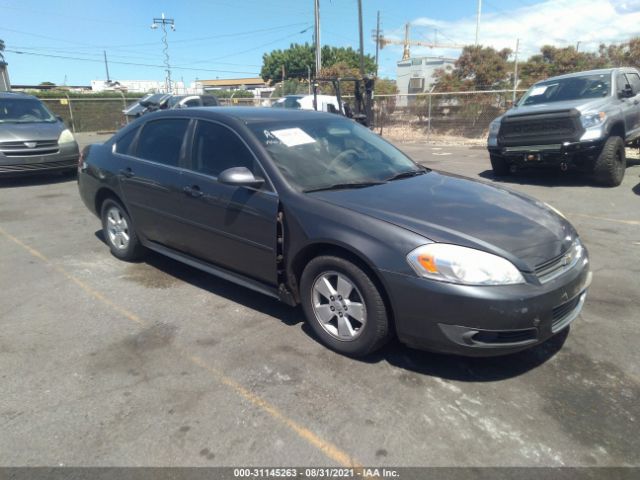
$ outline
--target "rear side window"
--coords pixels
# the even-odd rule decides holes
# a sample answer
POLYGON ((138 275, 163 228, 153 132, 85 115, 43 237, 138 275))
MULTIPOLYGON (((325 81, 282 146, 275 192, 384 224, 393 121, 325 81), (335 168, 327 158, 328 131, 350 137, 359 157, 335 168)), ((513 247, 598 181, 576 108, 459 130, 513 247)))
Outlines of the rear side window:
POLYGON ((202 97, 202 101, 204 106, 217 106, 218 104, 216 97, 208 95, 209 96, 204 96, 202 97))
POLYGON ((640 77, 638 74, 634 73, 627 73, 626 75, 628 82, 631 86, 634 94, 636 94, 640 93, 640 77))
POLYGON ((174 166, 179 166, 180 152, 184 137, 189 123, 189 119, 174 119, 172 118, 148 122, 143 127, 137 143, 136 156, 140 158, 157 162, 165 165, 174 166))
POLYGON ((125 154, 129 154, 130 148, 133 141, 139 129, 137 128, 133 128, 128 132, 123 135, 116 141, 115 148, 115 153, 125 154))
POLYGON ((217 177, 220 172, 233 167, 246 167, 257 175, 257 167, 253 155, 236 133, 219 124, 205 121, 199 121, 196 129, 192 151, 193 159, 192 169, 198 172, 217 177))
POLYGON ((185 105, 188 107, 196 107, 201 105, 201 104, 199 99, 191 99, 187 101, 186 100, 185 105))

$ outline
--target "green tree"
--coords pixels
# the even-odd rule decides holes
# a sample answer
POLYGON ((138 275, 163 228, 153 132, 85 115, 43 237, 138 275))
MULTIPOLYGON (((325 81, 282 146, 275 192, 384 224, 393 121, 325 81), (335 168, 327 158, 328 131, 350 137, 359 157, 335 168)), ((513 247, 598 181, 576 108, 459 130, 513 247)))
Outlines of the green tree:
POLYGON ((531 85, 536 82, 552 76, 581 71, 599 68, 604 68, 610 65, 609 61, 605 56, 589 52, 581 52, 577 50, 572 46, 568 47, 560 48, 549 45, 546 45, 541 48, 540 53, 531 57, 525 62, 521 64, 519 77, 521 81, 518 86, 523 88, 531 85))
POLYGON ((627 66, 640 68, 640 37, 635 37, 628 41, 620 44, 613 44, 609 45, 601 44, 599 50, 600 58, 609 65, 615 67, 620 67, 627 66))
MULTIPOLYGON (((291 44, 289 48, 284 50, 278 49, 263 55, 263 65, 261 71, 261 77, 272 84, 290 79, 306 79, 311 68, 311 75, 315 77, 315 47, 309 44, 291 44)), ((327 68, 342 62, 352 68, 359 68, 359 53, 350 47, 336 47, 325 45, 322 49, 322 68, 327 68)), ((373 58, 369 54, 365 58, 365 72, 375 72, 375 63, 373 58)))
POLYGON ((234 90, 215 90, 208 92, 221 99, 232 98, 253 98, 254 96, 252 92, 246 90, 240 89, 234 90))
POLYGON ((438 84, 437 91, 483 90, 505 88, 508 84, 511 72, 508 60, 511 50, 505 49, 498 51, 491 47, 475 46, 465 46, 453 69, 440 69, 435 75, 438 84))

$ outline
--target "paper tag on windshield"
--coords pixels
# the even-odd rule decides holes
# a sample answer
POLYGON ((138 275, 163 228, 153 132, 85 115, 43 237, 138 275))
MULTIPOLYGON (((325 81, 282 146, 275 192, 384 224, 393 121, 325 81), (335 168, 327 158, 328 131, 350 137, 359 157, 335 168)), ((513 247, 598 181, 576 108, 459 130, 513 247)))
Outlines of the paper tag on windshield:
POLYGON ((289 147, 306 144, 313 143, 316 141, 314 139, 300 128, 288 128, 290 129, 272 130, 270 133, 273 135, 285 145, 289 147))
POLYGON ((548 86, 539 86, 534 88, 533 88, 530 94, 530 96, 536 96, 541 95, 546 91, 547 87, 548 86))

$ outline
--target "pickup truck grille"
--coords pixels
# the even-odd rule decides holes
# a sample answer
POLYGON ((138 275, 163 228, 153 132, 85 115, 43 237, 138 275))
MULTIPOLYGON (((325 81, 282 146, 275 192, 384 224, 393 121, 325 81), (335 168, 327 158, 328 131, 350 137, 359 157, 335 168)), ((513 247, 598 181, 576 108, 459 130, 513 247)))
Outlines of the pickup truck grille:
POLYGON ((584 131, 579 120, 579 112, 571 110, 542 114, 518 115, 508 116, 503 119, 499 133, 499 143, 503 146, 535 145, 553 144, 578 141, 584 131))

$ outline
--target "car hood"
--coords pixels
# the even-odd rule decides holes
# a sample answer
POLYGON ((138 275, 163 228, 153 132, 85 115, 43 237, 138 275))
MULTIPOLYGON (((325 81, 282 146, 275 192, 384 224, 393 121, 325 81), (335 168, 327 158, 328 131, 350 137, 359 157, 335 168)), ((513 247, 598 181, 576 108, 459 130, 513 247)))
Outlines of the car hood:
POLYGON ((64 125, 61 122, 49 123, 0 123, 0 142, 17 141, 57 140, 64 129, 64 125))
POLYGON ((423 175, 364 188, 315 192, 308 194, 329 203, 379 219, 414 232, 432 241, 457 244, 488 251, 507 258, 524 271, 532 271, 535 266, 558 256, 567 250, 577 235, 574 229, 567 221, 540 202, 524 195, 465 178, 431 171, 423 175))
POLYGON ((563 101, 545 103, 539 104, 514 107, 506 112, 505 116, 509 116, 531 114, 539 114, 559 111, 564 110, 576 109, 581 112, 594 111, 598 111, 610 104, 610 97, 602 97, 604 98, 588 99, 583 99, 563 101))

